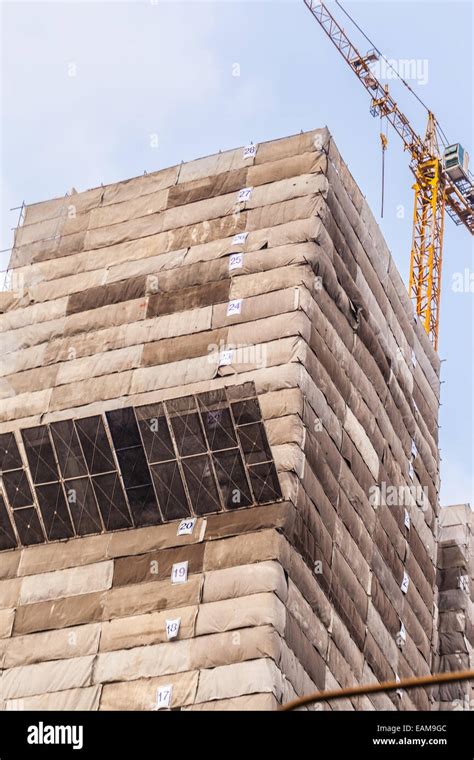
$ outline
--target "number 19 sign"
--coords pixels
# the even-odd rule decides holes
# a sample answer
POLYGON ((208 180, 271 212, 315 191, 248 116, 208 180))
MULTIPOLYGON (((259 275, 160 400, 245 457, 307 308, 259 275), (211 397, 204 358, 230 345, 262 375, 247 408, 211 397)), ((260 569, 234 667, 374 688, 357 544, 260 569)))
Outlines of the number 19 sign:
POLYGON ((188 561, 183 561, 185 562, 176 563, 172 566, 171 581, 174 584, 183 583, 187 582, 188 570, 188 561))

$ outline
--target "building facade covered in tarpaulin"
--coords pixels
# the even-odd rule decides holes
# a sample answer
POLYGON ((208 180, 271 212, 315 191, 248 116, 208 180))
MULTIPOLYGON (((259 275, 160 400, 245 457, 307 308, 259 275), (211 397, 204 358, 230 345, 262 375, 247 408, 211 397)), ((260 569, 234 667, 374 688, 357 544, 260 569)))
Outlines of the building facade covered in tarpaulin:
MULTIPOLYGON (((10 267, 13 289, 0 295, 0 601, 0 693, 4 709, 268 709, 312 691, 432 673, 440 655, 438 624, 439 359, 415 316, 405 288, 369 208, 326 128, 210 156, 126 181, 27 206, 23 224, 17 229, 10 267)), ((444 701, 422 689, 327 703, 323 709, 436 709, 444 701)), ((444 619, 447 626, 460 621, 452 614, 444 619)))

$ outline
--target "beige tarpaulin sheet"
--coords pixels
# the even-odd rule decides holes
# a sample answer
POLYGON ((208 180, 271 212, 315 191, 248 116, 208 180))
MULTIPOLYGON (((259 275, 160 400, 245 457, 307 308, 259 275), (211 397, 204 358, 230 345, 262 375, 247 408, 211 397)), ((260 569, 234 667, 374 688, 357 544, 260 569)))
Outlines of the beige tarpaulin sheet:
MULTIPOLYGON (((0 639, 8 638, 11 634, 14 620, 15 610, 13 609, 6 609, 0 611, 0 639)), ((0 653, 2 650, 2 646, 3 642, 0 641, 0 653)), ((0 666, 1 668, 2 656, 4 655, 0 655, 0 666)))
POLYGON ((287 583, 281 565, 277 562, 271 562, 259 561, 257 565, 240 565, 217 571, 209 571, 205 573, 202 602, 211 602, 226 599, 233 599, 261 592, 275 592, 284 603, 287 595, 287 583))
POLYGON ((98 621, 102 619, 105 594, 101 592, 97 592, 74 597, 22 606, 18 608, 15 617, 13 632, 14 635, 50 630, 98 621))
POLYGON ((201 672, 196 697, 196 702, 203 702, 218 699, 222 699, 255 693, 268 692, 275 694, 278 700, 289 697, 289 694, 295 694, 294 690, 285 681, 280 671, 270 659, 259 659, 251 662, 228 665, 201 672))
POLYGON ((81 568, 74 568, 27 576, 22 580, 18 602, 20 604, 31 604, 52 599, 67 597, 104 590, 111 587, 114 568, 112 561, 88 564, 81 568))
POLYGON ((138 585, 131 585, 112 589, 106 597, 103 614, 105 620, 132 614, 138 614, 176 607, 193 605, 198 603, 200 596, 203 576, 195 575, 190 577, 185 584, 170 585, 169 581, 164 581, 145 583, 138 585))
POLYGON ((275 594, 269 593, 256 593, 249 595, 200 605, 196 625, 196 635, 200 635, 228 631, 235 629, 263 625, 271 625, 280 635, 284 634, 286 615, 285 607, 275 594))
POLYGON ((120 223, 132 219, 147 216, 158 213, 167 207, 168 197, 168 189, 157 191, 124 203, 115 204, 97 208, 91 211, 88 226, 90 228, 106 227, 106 226, 120 223))
MULTIPOLYGON (((139 679, 128 682, 105 684, 102 688, 102 694, 100 704, 100 710, 151 710, 156 709, 156 702, 157 691, 160 686, 167 686, 171 683, 169 676, 154 678, 139 679)), ((173 707, 180 707, 187 704, 192 704, 195 700, 196 691, 199 678, 199 671, 183 673, 173 675, 172 682, 173 689, 172 700, 173 707)))
POLYGON ((98 710, 100 697, 102 688, 99 684, 95 686, 64 690, 59 692, 53 692, 30 697, 22 697, 18 700, 6 700, 6 710, 14 710, 21 709, 35 711, 91 711, 98 710))
POLYGON ((100 624, 90 624, 54 631, 50 631, 22 636, 15 636, 9 641, 0 641, 0 660, 2 668, 6 669, 33 664, 38 662, 67 659, 72 655, 78 657, 97 653, 101 631, 100 624))
POLYGON ((95 682, 105 683, 114 681, 135 680, 142 677, 153 677, 182 672, 199 667, 214 668, 230 661, 238 662, 263 656, 277 656, 279 637, 270 625, 261 627, 245 628, 239 631, 238 638, 230 632, 226 632, 212 635, 201 635, 194 639, 178 640, 171 645, 167 643, 147 646, 114 652, 100 653, 96 660, 93 677, 95 682))
POLYGON ((183 711, 245 711, 249 710, 254 711, 269 711, 277 709, 278 703, 275 697, 271 694, 253 694, 251 695, 244 695, 239 697, 220 700, 215 700, 183 707, 183 711))
POLYGON ((145 646, 167 642, 166 619, 174 620, 180 617, 180 624, 179 635, 180 639, 188 639, 195 635, 195 626, 198 607, 196 606, 183 607, 129 617, 118 618, 103 623, 101 632, 100 645, 100 650, 105 651, 126 649, 138 646, 145 646))
POLYGON ((42 693, 46 690, 53 691, 59 691, 63 689, 79 688, 91 685, 92 667, 94 660, 94 656, 86 656, 52 662, 46 662, 14 668, 3 673, 0 682, 0 693, 2 699, 13 699, 42 693))

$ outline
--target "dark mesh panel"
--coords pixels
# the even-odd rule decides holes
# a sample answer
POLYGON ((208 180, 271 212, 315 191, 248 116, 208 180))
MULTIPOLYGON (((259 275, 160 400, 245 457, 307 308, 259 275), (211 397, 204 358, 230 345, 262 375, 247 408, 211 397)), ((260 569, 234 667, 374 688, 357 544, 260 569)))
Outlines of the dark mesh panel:
POLYGON ((252 499, 249 486, 246 477, 241 455, 239 449, 235 449, 229 451, 217 453, 213 455, 217 477, 224 504, 227 509, 237 508, 247 506, 252 503, 252 499))
POLYGON ((233 448, 237 446, 237 439, 229 410, 224 408, 220 408, 215 410, 202 410, 202 417, 209 448, 213 451, 233 448))
POLYGON ((139 526, 156 525, 162 522, 161 514, 160 514, 153 486, 151 484, 136 488, 126 489, 127 496, 135 525, 139 526))
POLYGON ((16 510, 13 514, 16 528, 22 545, 25 546, 42 543, 46 540, 40 523, 36 509, 32 507, 16 510))
POLYGON ((164 521, 187 517, 191 514, 189 508, 177 462, 173 461, 154 465, 150 468, 162 515, 164 521))
POLYGON ((184 413, 171 417, 171 423, 180 457, 205 452, 206 446, 199 419, 197 412, 184 413))
POLYGON ((168 423, 164 414, 162 404, 155 404, 137 408, 137 414, 141 434, 148 461, 154 463, 174 459, 176 455, 169 430, 168 423))
POLYGON ((33 505, 34 501, 32 493, 29 484, 26 471, 22 470, 17 470, 3 474, 3 481, 8 499, 10 505, 12 509, 33 505))
POLYGON ((76 431, 72 420, 65 420, 50 424, 50 427, 53 441, 62 477, 65 478, 76 478, 82 476, 87 475, 87 468, 76 431))
POLYGON ((137 423, 135 416, 133 407, 127 407, 105 413, 114 444, 115 450, 141 445, 141 441, 137 423))
POLYGON ((0 435, 0 472, 10 470, 22 468, 23 464, 19 450, 13 433, 11 432, 0 435))
POLYGON ((65 485, 66 498, 75 528, 77 535, 86 535, 102 532, 102 525, 91 479, 88 477, 70 480, 65 485))
POLYGON ((142 446, 132 448, 124 449, 117 452, 117 456, 125 487, 126 488, 132 488, 151 484, 151 479, 148 466, 142 446))
POLYGON ((54 457, 53 450, 50 441, 47 426, 40 426, 26 429, 21 431, 34 485, 58 480, 59 475, 54 457))
POLYGON ((132 524, 124 493, 117 472, 108 474, 95 476, 92 480, 96 497, 102 517, 104 525, 106 530, 115 530, 132 526, 132 524))
POLYGON ((80 439, 90 474, 96 474, 113 471, 116 467, 102 418, 99 416, 76 420, 75 422, 76 428, 80 439))
POLYGON ((74 531, 68 511, 63 491, 60 483, 53 483, 48 485, 36 486, 36 493, 48 541, 73 537, 74 531))
POLYGON ((182 460, 183 470, 192 506, 196 514, 201 515, 206 513, 219 511, 222 509, 209 456, 205 455, 182 460))
POLYGON ((247 423, 257 422, 261 419, 261 415, 259 405, 257 399, 250 399, 232 404, 232 409, 236 425, 249 424, 247 423))
POLYGON ((267 440, 266 434, 263 423, 253 423, 237 429, 241 445, 247 465, 258 463, 271 460, 271 452, 267 440))
POLYGON ((263 463, 249 468, 251 484, 255 497, 256 503, 265 503, 277 500, 281 498, 281 491, 275 466, 273 462, 263 463))
POLYGON ((17 546, 17 541, 6 506, 2 495, 0 492, 0 551, 13 548, 17 546))

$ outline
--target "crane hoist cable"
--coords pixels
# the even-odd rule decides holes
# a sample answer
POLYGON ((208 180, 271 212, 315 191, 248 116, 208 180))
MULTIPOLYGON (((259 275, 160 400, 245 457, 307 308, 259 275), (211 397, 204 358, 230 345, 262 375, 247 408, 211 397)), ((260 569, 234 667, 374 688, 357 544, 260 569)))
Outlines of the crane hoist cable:
POLYGON ((385 177, 385 154, 388 144, 388 137, 387 133, 388 127, 388 123, 386 120, 385 125, 386 131, 384 135, 383 128, 383 118, 382 115, 380 120, 381 124, 381 129, 380 134, 382 153, 382 162, 381 185, 381 218, 383 218, 384 208, 384 199, 385 177))

